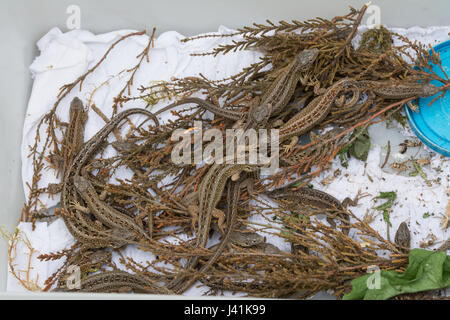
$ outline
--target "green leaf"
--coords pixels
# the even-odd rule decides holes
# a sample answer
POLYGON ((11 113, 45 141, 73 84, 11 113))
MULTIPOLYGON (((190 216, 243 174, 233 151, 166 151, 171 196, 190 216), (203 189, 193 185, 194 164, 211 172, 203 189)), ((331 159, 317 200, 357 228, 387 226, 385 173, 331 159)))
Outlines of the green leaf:
POLYGON ((405 128, 406 124, 406 117, 400 112, 402 111, 397 111, 392 114, 392 118, 396 121, 404 128, 405 128))
POLYGON ((430 217, 432 215, 428 212, 427 212, 423 214, 423 218, 425 219, 430 217))
POLYGON ((348 150, 350 146, 351 145, 347 145, 343 147, 342 147, 338 154, 339 156, 340 162, 343 167, 348 168, 348 161, 349 159, 348 154, 348 150))
POLYGON ((385 222, 389 224, 389 226, 393 226, 392 225, 390 221, 390 214, 388 210, 384 210, 383 213, 383 218, 385 222))
POLYGON ((361 128, 357 128, 353 133, 351 138, 357 136, 353 142, 342 147, 338 154, 342 166, 348 169, 348 162, 350 156, 363 161, 366 161, 371 146, 369 133, 366 128, 361 132, 361 128))
POLYGON ((374 208, 377 210, 382 211, 383 211, 383 218, 385 222, 392 226, 391 222, 390 221, 390 216, 389 212, 394 203, 395 199, 396 199, 397 195, 395 191, 391 191, 389 192, 380 192, 380 195, 374 198, 375 199, 388 199, 386 202, 374 208))
POLYGON ((418 292, 445 288, 450 286, 450 256, 447 256, 445 252, 441 251, 436 252, 420 249, 414 249, 410 251, 408 266, 404 273, 399 273, 393 270, 385 271, 378 271, 374 274, 370 274, 351 280, 352 290, 349 294, 344 295, 343 300, 349 300, 363 299, 368 300, 384 300, 400 294, 418 292))
POLYGON ((377 199, 390 199, 395 200, 397 196, 396 192, 394 191, 391 191, 387 192, 380 192, 380 195, 374 198, 377 199))
POLYGON ((366 161, 368 156, 369 151, 371 146, 369 133, 368 133, 367 129, 364 129, 360 135, 359 132, 361 131, 356 129, 353 135, 355 135, 359 134, 353 143, 351 145, 349 148, 348 152, 350 156, 352 156, 357 159, 364 161, 366 161))

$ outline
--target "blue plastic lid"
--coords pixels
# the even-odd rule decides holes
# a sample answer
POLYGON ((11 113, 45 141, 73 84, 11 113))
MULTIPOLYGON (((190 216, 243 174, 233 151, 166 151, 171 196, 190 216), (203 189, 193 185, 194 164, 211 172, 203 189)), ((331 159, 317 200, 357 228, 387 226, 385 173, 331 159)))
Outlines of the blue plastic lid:
MULTIPOLYGON (((405 111, 410 123, 411 128, 421 141, 429 147, 437 152, 450 157, 450 93, 448 90, 444 97, 438 98, 433 104, 429 105, 436 97, 439 93, 431 97, 419 98, 417 102, 419 106, 419 113, 414 112, 405 105, 405 111)), ((440 54, 441 64, 446 73, 450 76, 450 40, 433 47, 435 52, 440 54)), ((445 77, 441 69, 436 65, 431 70, 445 79, 445 77)), ((437 86, 444 86, 441 82, 434 80, 430 83, 437 86)))

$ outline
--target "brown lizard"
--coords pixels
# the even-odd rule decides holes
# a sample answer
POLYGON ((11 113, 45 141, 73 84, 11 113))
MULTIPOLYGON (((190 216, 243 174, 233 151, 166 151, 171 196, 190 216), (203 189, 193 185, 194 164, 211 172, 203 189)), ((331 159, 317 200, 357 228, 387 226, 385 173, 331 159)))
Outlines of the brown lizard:
POLYGON ((79 204, 74 204, 73 208, 87 214, 92 213, 100 222, 113 229, 119 229, 130 230, 135 233, 138 238, 143 238, 150 239, 144 230, 131 218, 108 205, 103 201, 100 198, 93 186, 89 181, 89 180, 82 176, 74 176, 73 180, 75 188, 87 205, 87 209, 79 204))
MULTIPOLYGON (((235 175, 243 171, 253 171, 252 166, 241 164, 227 164, 225 165, 213 164, 203 178, 199 190, 199 210, 198 221, 199 223, 195 247, 206 247, 210 228, 213 208, 216 207, 222 195, 225 185, 230 177, 234 176, 233 179, 236 180, 235 175)), ((184 292, 193 281, 188 281, 185 285, 186 279, 185 275, 176 278, 167 286, 177 292, 184 292)), ((189 269, 193 268, 197 265, 199 258, 198 256, 190 258, 186 264, 185 269, 189 269)), ((230 221, 227 221, 228 229, 230 226, 230 221)))
MULTIPOLYGON (((233 229, 230 233, 228 240, 229 240, 229 244, 233 244, 237 246, 245 248, 252 247, 265 242, 265 237, 260 235, 257 233, 244 228, 240 228, 238 229, 233 229)), ((213 229, 218 231, 216 226, 217 225, 213 224, 213 229)), ((211 247, 210 249, 216 248, 220 244, 218 244, 211 247)))
MULTIPOLYGON (((237 215, 237 207, 238 201, 240 197, 240 181, 231 181, 231 185, 230 183, 227 194, 227 200, 228 204, 227 209, 227 227, 225 231, 221 242, 215 250, 213 255, 207 260, 200 270, 200 272, 204 273, 212 266, 222 253, 225 248, 228 244, 228 239, 232 236, 235 222, 237 215)), ((177 292, 179 293, 183 292, 191 286, 191 284, 195 282, 196 278, 191 278, 182 286, 177 288, 177 292)))
MULTIPOLYGON (((81 280, 81 289, 65 289, 65 291, 94 292, 120 292, 131 291, 138 293, 163 294, 173 294, 172 291, 162 286, 150 282, 146 279, 144 277, 119 270, 109 271, 91 275, 81 280)), ((62 287, 60 290, 64 290, 62 287)))
MULTIPOLYGON (((375 94, 387 99, 405 99, 413 97, 427 97, 432 96, 436 94, 440 91, 440 88, 431 84, 427 83, 419 83, 403 82, 397 83, 393 81, 382 81, 360 80, 355 84, 361 88, 366 89, 371 91, 375 94)), ((418 111, 416 106, 410 101, 408 101, 407 104, 410 109, 416 112, 418 111)))
POLYGON ((73 176, 79 176, 82 169, 95 154, 107 137, 117 126, 124 118, 134 114, 143 114, 152 118, 155 124, 159 125, 157 118, 149 111, 142 109, 130 109, 120 113, 108 123, 88 141, 84 145, 68 167, 63 180, 63 188, 61 196, 61 206, 65 213, 64 218, 66 225, 73 236, 87 248, 98 248, 108 246, 119 247, 127 242, 134 235, 130 232, 125 230, 108 230, 92 222, 88 216, 71 208, 73 203, 80 202, 76 191, 73 184, 73 176))
MULTIPOLYGON (((69 167, 76 155, 82 147, 84 142, 84 126, 87 119, 87 113, 84 109, 82 101, 77 97, 75 97, 70 104, 69 113, 69 123, 64 134, 62 142, 62 161, 61 176, 64 177, 69 167)), ((61 192, 62 188, 62 183, 57 184, 49 184, 48 189, 50 194, 55 194, 61 192)))
MULTIPOLYGON (((328 88, 325 93, 313 99, 310 103, 287 122, 280 127, 279 132, 279 141, 281 142, 286 139, 293 137, 292 142, 285 148, 288 152, 298 141, 298 136, 299 136, 307 132, 322 121, 328 114, 333 106, 338 95, 349 86, 353 84, 353 80, 345 78, 338 81, 328 88)), ((349 105, 355 104, 359 98, 359 94, 355 94, 349 105)), ((357 93, 360 91, 353 91, 357 93)))
MULTIPOLYGON (((247 128, 251 127, 267 118, 272 114, 277 114, 287 105, 293 94, 298 83, 302 77, 302 73, 309 69, 317 57, 318 53, 318 49, 311 49, 309 50, 304 50, 297 54, 291 62, 277 77, 262 94, 261 98, 252 100, 250 104, 250 109, 247 115, 247 128)), ((154 115, 158 115, 177 106, 188 103, 195 103, 214 114, 231 120, 238 121, 243 118, 242 112, 218 107, 207 101, 199 98, 191 97, 171 104, 157 111, 154 115)))
MULTIPOLYGON (((349 231, 348 227, 349 223, 349 215, 344 212, 344 209, 349 205, 356 205, 356 201, 349 198, 344 199, 342 203, 328 193, 318 190, 305 187, 299 188, 294 191, 285 187, 268 192, 269 196, 274 199, 295 201, 293 202, 297 205, 303 206, 302 205, 325 209, 334 209, 339 211, 338 215, 339 215, 343 223, 341 227, 343 233, 348 235, 349 231)), ((336 227, 336 224, 333 218, 328 216, 327 221, 331 226, 336 227)))
POLYGON ((421 83, 401 82, 397 83, 393 81, 380 81, 364 80, 360 80, 355 82, 356 85, 362 89, 372 90, 375 94, 388 99, 403 99, 413 97, 426 97, 431 96, 439 92, 440 88, 434 85, 427 83, 421 83))
POLYGON ((303 72, 307 71, 312 66, 318 55, 318 49, 311 49, 307 50, 304 50, 298 53, 290 63, 265 90, 261 97, 261 105, 271 105, 271 114, 276 115, 284 109, 292 97, 299 81, 301 80, 303 72))

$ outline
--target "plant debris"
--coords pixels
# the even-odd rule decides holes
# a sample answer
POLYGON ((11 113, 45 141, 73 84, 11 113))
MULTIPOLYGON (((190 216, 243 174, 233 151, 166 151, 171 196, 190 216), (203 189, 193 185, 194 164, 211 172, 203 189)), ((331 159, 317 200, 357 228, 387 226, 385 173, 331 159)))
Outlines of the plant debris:
MULTIPOLYGON (((130 291, 180 295, 198 280, 210 289, 207 294, 217 295, 224 291, 238 292, 253 297, 284 298, 306 298, 324 290, 332 290, 337 298, 363 298, 371 295, 364 288, 366 270, 372 266, 380 267, 382 276, 390 279, 418 277, 425 261, 432 261, 431 274, 437 275, 445 255, 411 251, 409 265, 407 254, 356 217, 337 200, 311 189, 310 181, 328 168, 337 154, 346 168, 350 155, 365 162, 371 145, 367 128, 374 123, 391 118, 398 119, 398 110, 425 93, 419 82, 439 81, 444 85, 434 92, 441 97, 448 88, 449 80, 429 71, 432 64, 440 65, 439 56, 425 46, 383 28, 369 30, 364 34, 359 48, 355 49, 351 44, 367 8, 365 4, 359 11, 351 7, 347 14, 329 20, 321 18, 299 21, 258 24, 243 27, 230 35, 211 34, 182 39, 186 42, 208 37, 237 36, 241 38, 198 55, 216 56, 239 50, 258 50, 264 54, 260 60, 227 79, 212 81, 202 75, 158 82, 139 87, 137 95, 132 95, 133 78, 143 63, 150 63, 148 56, 153 47, 154 31, 134 67, 121 73, 130 79, 114 100, 112 120, 100 115, 108 124, 98 133, 100 142, 88 148, 96 136, 83 145, 83 115, 74 110, 68 127, 62 126, 55 112, 68 94, 82 86, 88 76, 98 68, 119 42, 145 32, 130 33, 117 40, 97 63, 82 76, 61 88, 53 108, 37 125, 35 145, 30 146, 34 175, 29 187, 31 191, 22 211, 21 221, 34 223, 51 217, 42 214, 47 210, 39 198, 42 194, 57 196, 61 190, 55 184, 39 189, 38 184, 44 172, 62 176, 61 208, 54 213, 62 218, 78 242, 70 249, 37 257, 42 261, 66 259, 66 263, 46 280, 44 291, 55 289, 71 291, 65 284, 69 271, 69 264, 81 266, 81 291, 130 291), (281 133, 290 119, 300 119, 307 111, 314 115, 319 108, 323 114, 319 117, 299 123, 308 129, 292 136, 310 133, 312 129, 331 129, 302 145, 286 146, 280 154, 280 168, 276 173, 263 177, 250 167, 229 167, 225 164, 176 164, 171 161, 171 153, 178 144, 170 139, 175 130, 182 129, 193 136, 210 128, 221 134, 244 121, 249 127, 253 120, 265 128, 274 129, 281 122, 281 133), (134 125, 122 136, 118 126, 107 127, 123 115, 120 110, 126 103, 141 100, 152 106, 166 99, 182 100, 195 94, 204 96, 200 108, 190 107, 172 112, 177 119, 161 125, 147 112, 152 121, 134 125), (288 72, 298 55, 314 51, 316 55, 292 87, 282 85, 280 91, 287 94, 286 105, 274 113, 270 103, 262 122, 258 101, 275 92, 272 85, 297 76, 288 72), (270 192, 286 185, 290 192, 317 195, 307 207, 289 199, 276 199, 270 192), (123 256, 119 249, 132 244, 157 256, 154 260, 142 262, 123 256), (266 242, 260 233, 280 237, 291 244, 292 252, 284 252, 266 242), (94 158, 107 147, 103 142, 111 131, 117 140, 111 144, 118 154, 108 158, 94 158), (133 171, 131 178, 110 181, 116 171, 123 168, 133 171), (206 247, 210 233, 219 233, 223 242, 217 247, 206 247), (212 105, 218 110, 213 120, 205 115, 204 106, 212 105), (110 260, 110 251, 120 254, 121 270, 110 260), (247 218, 256 214, 268 222, 257 224, 247 218), (406 87, 406 94, 397 95, 398 84, 406 87), (236 112, 241 120, 233 121, 225 117, 236 112), (279 203, 275 205, 260 200, 263 196, 279 203), (246 180, 251 182, 246 192, 240 191, 246 180), (402 45, 394 46, 392 39, 401 40, 402 45), (172 177, 171 183, 161 184, 166 177, 172 177), (329 206, 319 206, 326 197, 329 206), (358 236, 348 236, 351 229, 358 236)), ((376 297, 389 298, 395 294, 440 288, 449 283, 445 277, 431 279, 424 273, 427 283, 419 286, 392 287, 394 291, 384 291, 376 297)), ((396 192, 382 192, 375 198, 388 200, 374 209, 383 212, 384 220, 390 225, 389 214, 396 199, 396 192)), ((413 161, 417 174, 427 179, 418 162, 413 161)), ((197 150, 190 138, 184 147, 197 150)), ((33 289, 39 289, 30 280, 23 284, 33 289)))

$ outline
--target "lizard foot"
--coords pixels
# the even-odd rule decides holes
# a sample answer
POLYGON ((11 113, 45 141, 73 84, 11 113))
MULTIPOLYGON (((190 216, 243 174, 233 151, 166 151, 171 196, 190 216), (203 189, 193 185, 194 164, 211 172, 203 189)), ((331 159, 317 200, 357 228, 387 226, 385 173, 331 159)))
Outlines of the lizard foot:
POLYGON ((279 119, 275 121, 272 125, 273 128, 281 127, 284 123, 285 122, 281 119, 279 119))
POLYGON ((70 202, 71 208, 72 208, 86 214, 88 214, 90 213, 90 209, 87 207, 82 206, 78 201, 73 200, 73 201, 70 202))
POLYGON ((413 112, 418 113, 419 111, 419 106, 411 101, 408 101, 406 104, 413 112))
POLYGON ((348 197, 347 197, 342 201, 342 205, 345 209, 346 208, 349 206, 357 206, 359 199, 371 195, 367 193, 361 193, 361 190, 358 190, 358 192, 356 196, 352 199, 348 197))
POLYGON ((298 142, 298 140, 299 140, 297 136, 293 136, 295 137, 292 137, 290 143, 288 145, 284 146, 284 151, 287 153, 289 153, 298 142))

